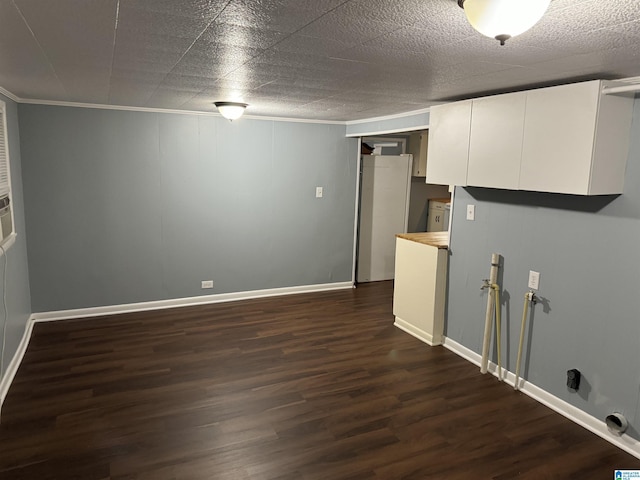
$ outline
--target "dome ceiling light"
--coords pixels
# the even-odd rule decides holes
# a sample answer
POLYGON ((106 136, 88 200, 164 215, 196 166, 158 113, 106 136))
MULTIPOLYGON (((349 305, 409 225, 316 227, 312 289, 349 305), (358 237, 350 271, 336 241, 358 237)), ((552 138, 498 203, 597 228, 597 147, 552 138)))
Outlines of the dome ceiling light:
POLYGON ((248 104, 239 102, 222 101, 214 102, 214 104, 218 110, 221 115, 231 121, 240 118, 243 114, 248 104))
POLYGON ((458 0, 458 5, 464 9, 467 18, 472 27, 485 36, 494 38, 504 45, 506 40, 525 32, 535 25, 542 17, 550 4, 550 0, 458 0))

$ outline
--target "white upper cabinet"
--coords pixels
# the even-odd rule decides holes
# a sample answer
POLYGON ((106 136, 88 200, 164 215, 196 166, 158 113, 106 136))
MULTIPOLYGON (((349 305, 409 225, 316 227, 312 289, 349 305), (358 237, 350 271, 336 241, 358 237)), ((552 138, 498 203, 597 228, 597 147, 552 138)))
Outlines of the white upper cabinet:
POLYGON ((430 114, 428 156, 426 183, 438 184, 466 185, 468 161, 472 100, 457 102, 431 107, 430 114))
POLYGON ((528 91, 527 98, 525 125, 519 188, 525 190, 591 195, 622 193, 629 144, 633 102, 633 98, 602 94, 603 81, 591 81, 581 83, 528 91))
POLYGON ((426 182, 584 195, 616 194, 622 193, 630 136, 630 131, 633 109, 633 96, 604 95, 601 88, 611 82, 592 81, 482 98, 433 107, 430 114, 431 132, 426 182), (446 134, 439 135, 433 131, 433 125, 439 126, 446 134), (469 130, 465 130, 467 118, 468 114, 469 130))
POLYGON ((482 98, 473 101, 467 181, 468 186, 480 186, 505 189, 517 189, 520 175, 520 160, 522 148, 523 132, 525 116, 526 92, 513 93, 482 98))

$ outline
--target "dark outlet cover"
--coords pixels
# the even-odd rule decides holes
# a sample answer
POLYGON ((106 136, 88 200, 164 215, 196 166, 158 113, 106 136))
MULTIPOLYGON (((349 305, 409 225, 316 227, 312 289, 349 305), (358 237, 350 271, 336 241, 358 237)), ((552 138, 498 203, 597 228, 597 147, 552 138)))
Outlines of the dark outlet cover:
POLYGON ((574 390, 578 390, 580 382, 581 374, 577 369, 572 369, 567 371, 567 387, 574 390))

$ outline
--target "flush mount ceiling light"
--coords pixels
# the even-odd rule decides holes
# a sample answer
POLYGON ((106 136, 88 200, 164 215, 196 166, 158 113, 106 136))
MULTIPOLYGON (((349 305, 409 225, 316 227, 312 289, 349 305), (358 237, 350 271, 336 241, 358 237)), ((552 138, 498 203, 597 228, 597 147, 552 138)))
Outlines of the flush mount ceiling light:
POLYGON ((542 18, 548 7, 551 0, 458 0, 458 4, 464 11, 469 22, 477 31, 486 36, 497 39, 504 46, 505 41, 526 31, 535 25, 542 18))
POLYGON ((214 103, 218 110, 221 115, 231 121, 240 118, 243 114, 248 104, 239 102, 219 101, 214 103))

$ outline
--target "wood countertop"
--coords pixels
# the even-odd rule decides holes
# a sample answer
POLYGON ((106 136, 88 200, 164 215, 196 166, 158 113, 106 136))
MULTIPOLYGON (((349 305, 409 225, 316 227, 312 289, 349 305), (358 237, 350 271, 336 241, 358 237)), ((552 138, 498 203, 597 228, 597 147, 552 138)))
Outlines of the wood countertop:
POLYGON ((413 233, 397 234, 396 237, 435 247, 444 249, 448 248, 448 244, 449 240, 448 232, 422 232, 418 233, 413 233))

